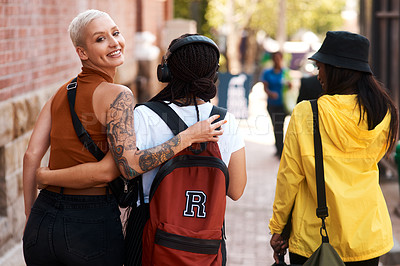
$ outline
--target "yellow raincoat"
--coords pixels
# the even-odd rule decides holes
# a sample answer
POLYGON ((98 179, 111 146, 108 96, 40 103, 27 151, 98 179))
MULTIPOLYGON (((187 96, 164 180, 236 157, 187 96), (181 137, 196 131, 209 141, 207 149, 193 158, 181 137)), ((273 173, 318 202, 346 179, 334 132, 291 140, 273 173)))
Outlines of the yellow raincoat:
MULTIPOLYGON (((372 130, 368 130, 366 119, 360 122, 360 114, 355 95, 337 95, 331 96, 325 95, 318 100, 320 129, 323 149, 327 204, 329 215, 326 220, 328 235, 332 245, 345 262, 366 260, 386 254, 393 246, 391 222, 386 203, 379 185, 379 173, 377 164, 385 153, 390 120, 390 114, 386 115, 383 121, 372 130)), ((272 217, 269 224, 271 233, 281 233, 286 223, 293 204, 292 230, 289 242, 289 251, 309 258, 321 243, 320 228, 322 220, 316 217, 317 199, 312 126, 313 126, 311 104, 307 101, 303 101, 297 105, 293 111, 286 135, 283 153, 278 174, 276 191, 272 217)))

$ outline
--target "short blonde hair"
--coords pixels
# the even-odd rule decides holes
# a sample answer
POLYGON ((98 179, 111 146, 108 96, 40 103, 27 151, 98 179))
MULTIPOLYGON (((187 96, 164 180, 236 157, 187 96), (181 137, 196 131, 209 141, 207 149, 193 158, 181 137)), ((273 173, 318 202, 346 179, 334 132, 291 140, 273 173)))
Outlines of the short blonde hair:
POLYGON ((71 22, 68 29, 69 34, 73 44, 75 47, 84 45, 82 37, 83 32, 85 27, 93 20, 100 17, 106 16, 111 17, 105 12, 93 9, 91 9, 83 12, 77 15, 71 22))

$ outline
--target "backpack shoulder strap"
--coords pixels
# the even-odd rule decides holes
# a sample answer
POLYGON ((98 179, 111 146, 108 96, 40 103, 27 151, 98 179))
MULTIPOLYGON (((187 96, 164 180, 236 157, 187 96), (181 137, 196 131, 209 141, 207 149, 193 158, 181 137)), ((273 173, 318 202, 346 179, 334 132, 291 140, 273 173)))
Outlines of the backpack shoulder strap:
POLYGON ((77 84, 77 78, 75 77, 69 84, 67 87, 67 95, 69 103, 72 120, 75 131, 79 139, 84 145, 87 150, 92 153, 92 154, 99 162, 105 155, 97 145, 95 144, 90 136, 83 126, 81 122, 74 109, 75 105, 76 92, 77 84))
MULTIPOLYGON (((225 108, 220 107, 213 105, 210 115, 210 117, 214 115, 218 114, 221 116, 212 122, 215 123, 225 118, 227 111, 227 109, 225 108)), ((219 130, 220 130, 220 126, 219 128, 216 129, 219 130)))
POLYGON ((183 131, 187 129, 188 127, 185 123, 168 104, 161 102, 146 102, 139 105, 145 105, 156 113, 157 113, 160 118, 166 123, 173 133, 175 135, 176 135, 183 131))
POLYGON ((222 107, 220 107, 213 105, 213 107, 210 114, 210 117, 216 114, 219 114, 220 116, 219 118, 214 121, 215 122, 217 122, 225 118, 227 111, 227 109, 222 107))

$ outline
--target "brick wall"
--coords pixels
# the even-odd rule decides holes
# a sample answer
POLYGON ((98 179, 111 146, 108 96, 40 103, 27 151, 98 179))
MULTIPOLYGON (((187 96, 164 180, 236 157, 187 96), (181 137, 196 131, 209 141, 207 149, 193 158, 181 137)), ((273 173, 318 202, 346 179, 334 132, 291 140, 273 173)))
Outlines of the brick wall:
POLYGON ((143 15, 142 13, 143 21, 143 25, 144 29, 151 32, 156 35, 157 39, 157 45, 160 45, 160 42, 163 37, 163 30, 165 26, 165 21, 170 20, 174 17, 172 17, 173 1, 147 1, 143 0, 143 15), (158 20, 152 19, 145 19, 150 17, 155 18, 163 18, 158 20))
POLYGON ((108 12, 120 27, 127 41, 126 57, 130 59, 133 55, 133 38, 135 30, 135 1, 127 0, 104 0, 98 1, 70 0, 66 1, 60 0, 16 0, 12 1, 0 0, 0 101, 31 91, 38 90, 47 84, 53 84, 62 80, 66 80, 79 71, 80 63, 75 53, 67 32, 70 21, 80 12, 90 8, 95 8, 108 12))
MULTIPOLYGON (((152 22, 144 22, 143 30, 148 30, 159 37, 166 16, 158 14, 171 14, 172 10, 165 11, 164 6, 171 6, 172 0, 163 1, 155 0, 142 0, 146 3, 141 10, 137 10, 137 0, 0 0, 0 258, 13 246, 20 243, 25 222, 22 186, 22 161, 35 121, 41 108, 51 95, 66 81, 80 72, 81 64, 75 52, 67 31, 69 23, 78 13, 91 8, 106 11, 115 21, 126 39, 125 62, 123 66, 119 67, 115 81, 128 86, 133 89, 135 83, 137 68, 134 52, 137 12, 159 17, 143 16, 143 20, 152 22)), ((43 164, 48 160, 44 159, 43 164)))

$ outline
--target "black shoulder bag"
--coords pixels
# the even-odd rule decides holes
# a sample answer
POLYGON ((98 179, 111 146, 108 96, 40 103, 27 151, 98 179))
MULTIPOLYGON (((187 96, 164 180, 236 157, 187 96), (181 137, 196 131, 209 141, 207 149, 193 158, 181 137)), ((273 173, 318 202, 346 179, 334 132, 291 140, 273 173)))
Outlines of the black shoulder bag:
MULTIPOLYGON (((67 87, 68 92, 67 92, 70 109, 71 114, 74 128, 77 135, 79 139, 84 145, 87 150, 99 161, 105 156, 105 155, 97 145, 95 144, 90 136, 83 126, 76 113, 74 109, 75 105, 76 92, 77 84, 77 78, 74 78, 67 87)), ((135 203, 137 199, 138 193, 137 181, 139 178, 129 180, 121 175, 109 183, 108 183, 113 195, 114 195, 118 204, 121 208, 125 208, 131 206, 135 203)))

